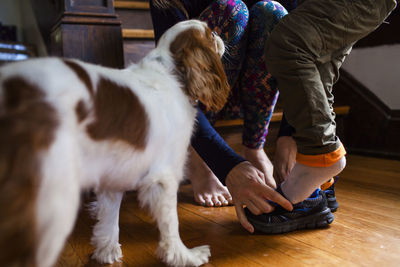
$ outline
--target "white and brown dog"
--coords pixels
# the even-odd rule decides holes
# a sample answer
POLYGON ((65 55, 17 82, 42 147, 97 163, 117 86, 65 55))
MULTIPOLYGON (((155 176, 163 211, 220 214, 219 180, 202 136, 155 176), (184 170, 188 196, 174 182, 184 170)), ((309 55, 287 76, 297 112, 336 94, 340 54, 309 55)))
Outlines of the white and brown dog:
POLYGON ((123 70, 112 69, 76 61, 53 58, 29 60, 4 66, 0 70, 0 266, 35 266, 46 267, 54 264, 68 236, 72 231, 80 203, 81 190, 94 189, 97 196, 96 214, 98 221, 94 228, 92 243, 95 247, 93 257, 101 263, 113 263, 122 257, 119 241, 119 208, 124 191, 137 189, 139 200, 142 206, 148 207, 160 230, 159 255, 167 264, 177 266, 196 266, 206 263, 210 255, 209 246, 204 246, 188 249, 181 241, 178 230, 177 201, 177 190, 183 174, 187 151, 194 124, 196 111, 193 105, 198 99, 212 110, 218 110, 225 104, 229 89, 220 58, 224 52, 223 42, 202 21, 190 20, 175 25, 162 36, 157 47, 138 64, 123 70))

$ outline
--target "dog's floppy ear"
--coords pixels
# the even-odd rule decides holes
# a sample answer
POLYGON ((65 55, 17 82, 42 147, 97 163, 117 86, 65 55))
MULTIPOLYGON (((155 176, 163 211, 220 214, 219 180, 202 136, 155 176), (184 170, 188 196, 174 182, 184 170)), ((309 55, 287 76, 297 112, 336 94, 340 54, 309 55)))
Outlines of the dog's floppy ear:
POLYGON ((206 106, 207 110, 218 111, 225 105, 229 91, 229 85, 221 61, 220 56, 217 52, 217 48, 212 35, 211 30, 207 28, 205 32, 199 29, 189 28, 177 35, 177 36, 170 46, 170 50, 175 61, 176 71, 184 87, 183 89, 188 96, 193 100, 200 100, 206 106))

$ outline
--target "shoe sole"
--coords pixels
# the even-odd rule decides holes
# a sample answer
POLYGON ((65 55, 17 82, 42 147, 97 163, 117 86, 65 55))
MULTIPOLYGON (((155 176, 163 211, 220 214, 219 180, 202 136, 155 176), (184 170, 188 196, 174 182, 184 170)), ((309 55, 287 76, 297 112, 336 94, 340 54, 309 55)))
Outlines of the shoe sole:
POLYGON ((318 213, 314 214, 301 218, 281 223, 278 223, 274 225, 267 225, 263 224, 258 221, 253 221, 252 218, 248 218, 249 222, 253 225, 256 231, 261 232, 265 234, 280 234, 289 232, 297 230, 322 228, 326 227, 333 222, 334 216, 329 208, 326 209, 318 213))
POLYGON ((328 207, 330 208, 331 212, 336 212, 338 208, 338 205, 339 207, 337 200, 336 202, 336 197, 330 197, 332 198, 327 198, 328 207))
POLYGON ((333 204, 329 205, 328 203, 328 206, 330 209, 332 213, 336 212, 338 208, 338 205, 336 204, 337 205, 333 204))

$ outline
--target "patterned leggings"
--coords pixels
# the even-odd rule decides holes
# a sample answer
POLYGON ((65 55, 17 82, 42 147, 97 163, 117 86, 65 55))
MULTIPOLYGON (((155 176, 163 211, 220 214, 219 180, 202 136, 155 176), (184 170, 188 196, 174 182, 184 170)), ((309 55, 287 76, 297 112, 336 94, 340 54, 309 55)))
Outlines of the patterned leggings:
POLYGON ((264 49, 267 39, 273 28, 287 12, 278 2, 266 0, 257 2, 250 9, 240 0, 215 0, 200 14, 200 19, 207 22, 210 27, 221 36, 227 48, 227 52, 222 59, 229 82, 232 89, 227 103, 223 110, 217 114, 209 112, 205 114, 212 124, 219 118, 230 119, 244 118, 243 144, 250 148, 258 148, 263 147, 268 130, 268 126, 279 94, 275 80, 267 71, 264 59, 264 49))

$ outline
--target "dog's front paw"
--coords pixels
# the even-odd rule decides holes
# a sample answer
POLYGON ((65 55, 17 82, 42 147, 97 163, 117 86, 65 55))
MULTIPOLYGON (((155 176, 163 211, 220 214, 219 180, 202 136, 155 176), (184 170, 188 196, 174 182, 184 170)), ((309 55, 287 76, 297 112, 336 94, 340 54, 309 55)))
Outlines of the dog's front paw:
POLYGON ((164 262, 171 266, 199 266, 208 262, 208 259, 211 255, 209 247, 208 245, 203 246, 195 247, 191 249, 186 248, 183 244, 177 244, 165 246, 162 246, 166 244, 160 244, 158 250, 158 254, 164 262))
POLYGON ((96 248, 92 256, 92 258, 102 264, 111 264, 115 262, 120 262, 122 257, 122 253, 119 242, 118 244, 108 245, 110 246, 100 247, 96 248))
POLYGON ((200 246, 189 249, 189 252, 192 254, 189 261, 188 265, 191 266, 199 266, 208 262, 208 260, 211 255, 210 249, 208 245, 203 245, 205 246, 200 246))

